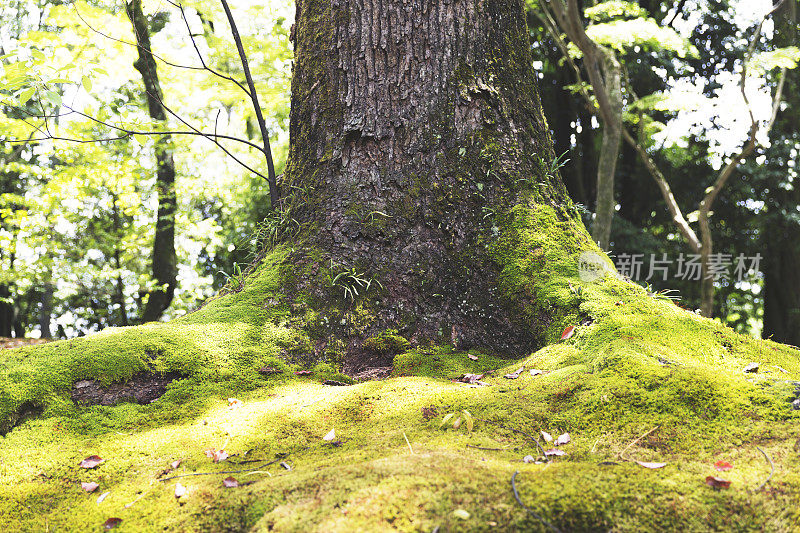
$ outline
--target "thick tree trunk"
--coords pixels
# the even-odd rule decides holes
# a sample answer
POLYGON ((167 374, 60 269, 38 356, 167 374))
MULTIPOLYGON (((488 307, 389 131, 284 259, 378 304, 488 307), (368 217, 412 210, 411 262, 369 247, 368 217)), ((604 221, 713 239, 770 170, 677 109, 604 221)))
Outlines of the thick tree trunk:
POLYGON ((295 62, 292 85, 291 146, 285 174, 284 214, 300 224, 307 247, 290 258, 298 273, 294 293, 311 295, 310 302, 321 317, 338 317, 315 325, 312 335, 317 354, 344 342, 348 356, 345 368, 351 371, 365 360, 353 361, 365 338, 392 328, 413 342, 445 341, 459 348, 475 347, 507 355, 526 354, 539 346, 553 310, 521 298, 509 298, 498 290, 499 266, 487 250, 505 213, 520 202, 548 204, 563 220, 575 224, 576 213, 556 172, 548 170, 553 154, 533 74, 522 0, 392 2, 388 0, 300 0, 297 5, 295 62), (330 265, 330 272, 320 276, 317 265, 330 265), (334 280, 332 288, 322 286, 322 278, 334 280))
MULTIPOLYGON (((155 143, 155 153, 157 165, 156 185, 158 196, 158 206, 152 260, 152 273, 158 287, 149 293, 149 297, 142 316, 144 322, 158 320, 171 303, 174 295, 177 272, 177 262, 174 242, 175 230, 176 197, 175 186, 175 168, 173 158, 173 145, 170 135, 159 136, 155 143)), ((162 122, 166 121, 166 112, 162 103, 162 97, 155 59, 151 53, 149 27, 142 10, 141 0, 133 0, 127 4, 127 13, 132 24, 138 47, 138 60, 133 64, 143 77, 149 113, 154 120, 162 122)))

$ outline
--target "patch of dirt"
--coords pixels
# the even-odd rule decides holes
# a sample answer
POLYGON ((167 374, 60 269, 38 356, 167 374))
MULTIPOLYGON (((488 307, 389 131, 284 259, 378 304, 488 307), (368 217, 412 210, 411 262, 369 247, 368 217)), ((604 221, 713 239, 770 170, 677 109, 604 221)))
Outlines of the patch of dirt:
POLYGON ((22 338, 16 338, 0 337, 0 349, 8 349, 17 348, 21 346, 25 346, 46 343, 51 341, 44 339, 22 338))
POLYGON ((387 367, 378 367, 368 368, 350 376, 359 381, 370 380, 379 380, 388 378, 391 374, 392 368, 391 366, 387 367))
POLYGON ((161 397, 170 383, 174 380, 183 377, 176 373, 156 374, 149 372, 137 372, 126 383, 113 383, 106 387, 102 387, 97 380, 91 379, 77 381, 73 386, 71 396, 74 402, 86 405, 100 405, 109 406, 126 401, 142 404, 149 404, 161 397))

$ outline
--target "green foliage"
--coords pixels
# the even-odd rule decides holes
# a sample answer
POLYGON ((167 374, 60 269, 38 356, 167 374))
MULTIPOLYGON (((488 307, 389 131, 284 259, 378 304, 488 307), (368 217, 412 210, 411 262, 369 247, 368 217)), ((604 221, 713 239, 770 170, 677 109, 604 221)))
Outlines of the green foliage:
POLYGON ((789 46, 791 47, 777 48, 772 50, 759 52, 755 54, 747 65, 751 75, 762 75, 765 73, 777 68, 784 69, 793 69, 797 67, 798 61, 800 61, 800 49, 796 46, 789 46))
POLYGON ((610 22, 589 25, 586 29, 587 35, 596 43, 613 49, 620 53, 625 53, 637 46, 656 51, 668 51, 676 53, 678 57, 695 57, 698 53, 698 49, 686 39, 680 36, 675 30, 661 26, 652 18, 637 18, 632 20, 614 20, 610 22))
POLYGON ((341 270, 337 270, 331 261, 329 276, 329 285, 334 288, 340 290, 345 299, 349 299, 353 302, 359 297, 367 293, 374 282, 379 288, 383 288, 380 282, 377 280, 375 275, 367 276, 366 272, 362 272, 355 266, 348 269, 341 270))
POLYGON ((599 3, 591 7, 584 9, 584 14, 587 19, 597 22, 604 22, 618 18, 643 18, 647 16, 647 11, 636 3, 617 0, 613 0, 599 3))

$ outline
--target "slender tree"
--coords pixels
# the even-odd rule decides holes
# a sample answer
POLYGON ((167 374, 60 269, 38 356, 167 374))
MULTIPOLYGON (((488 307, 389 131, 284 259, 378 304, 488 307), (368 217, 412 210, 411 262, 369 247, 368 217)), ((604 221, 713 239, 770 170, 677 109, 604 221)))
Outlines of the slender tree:
MULTIPOLYGON (((172 302, 177 281, 177 262, 175 248, 175 215, 176 211, 175 168, 173 157, 173 143, 169 133, 157 137, 154 146, 156 161, 156 186, 158 197, 158 206, 151 266, 156 288, 148 293, 148 299, 141 318, 144 322, 158 320, 172 302)), ((127 14, 132 24, 137 43, 138 59, 133 65, 141 75, 144 83, 147 105, 151 118, 158 123, 166 124, 167 116, 159 81, 156 62, 151 50, 149 24, 142 10, 141 0, 132 0, 127 5, 127 14)))

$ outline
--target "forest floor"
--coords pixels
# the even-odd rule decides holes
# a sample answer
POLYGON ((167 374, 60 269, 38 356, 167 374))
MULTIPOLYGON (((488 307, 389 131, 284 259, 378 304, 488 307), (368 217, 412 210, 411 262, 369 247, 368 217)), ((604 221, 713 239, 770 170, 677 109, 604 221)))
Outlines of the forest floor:
POLYGON ((395 355, 389 378, 357 382, 325 362, 311 366, 287 362, 286 354, 308 344, 299 327, 300 306, 277 304, 283 288, 281 269, 287 251, 272 252, 239 293, 218 297, 200 310, 172 322, 112 329, 88 337, 2 351, 0 364, 0 523, 5 531, 83 531, 115 526, 120 531, 619 531, 800 531, 800 411, 793 408, 800 393, 800 355, 791 347, 747 337, 646 293, 640 286, 614 279, 587 284, 579 295, 569 289, 580 280, 566 277, 549 288, 551 297, 574 298, 581 311, 553 326, 546 347, 515 361, 473 351, 458 351, 447 345, 405 348, 395 355))
POLYGON ((45 339, 23 338, 18 338, 0 337, 0 350, 5 349, 9 349, 32 345, 41 344, 45 343, 50 341, 45 339))

